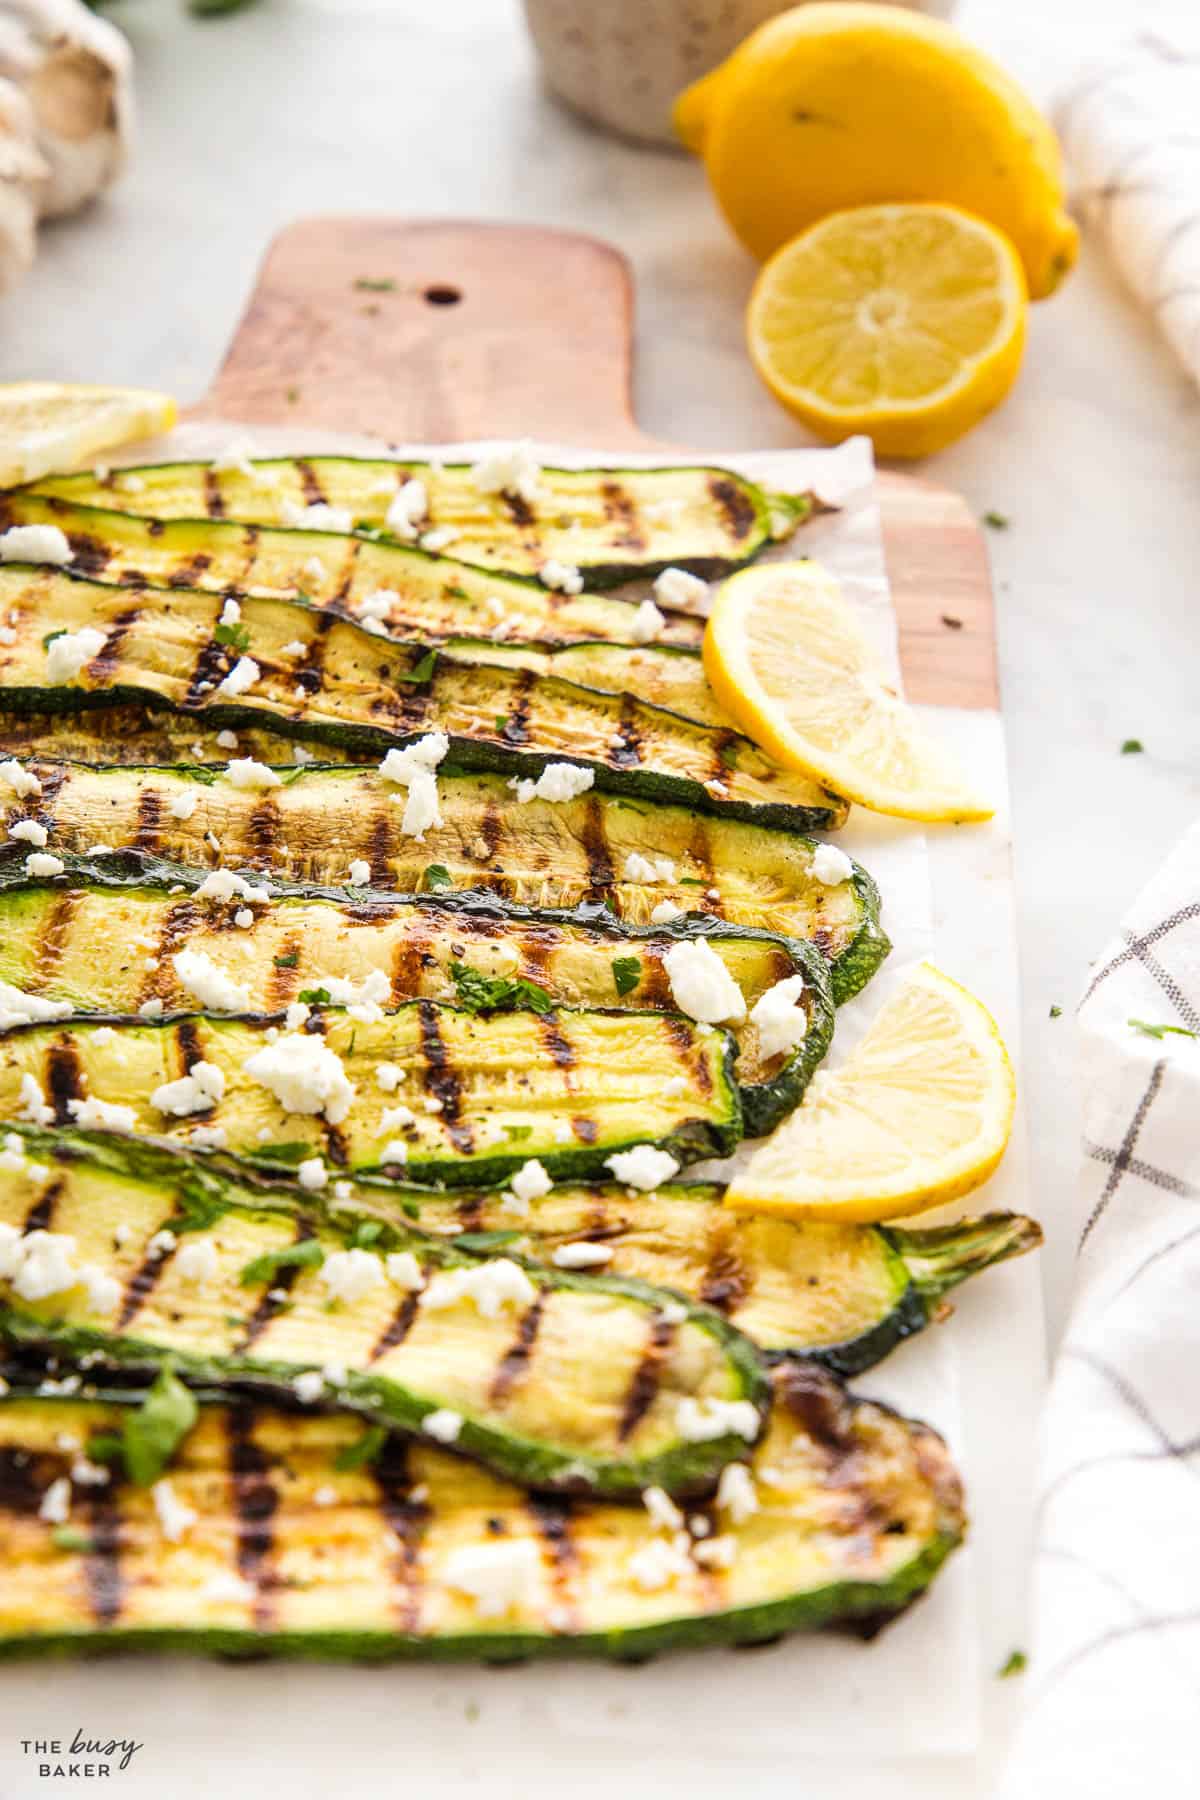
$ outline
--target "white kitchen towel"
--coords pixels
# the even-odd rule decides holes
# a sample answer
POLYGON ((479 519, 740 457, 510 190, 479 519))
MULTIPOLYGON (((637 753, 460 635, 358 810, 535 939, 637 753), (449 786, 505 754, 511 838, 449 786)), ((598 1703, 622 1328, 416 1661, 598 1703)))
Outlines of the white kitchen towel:
POLYGON ((1059 99, 1053 114, 1071 170, 1074 201, 1087 225, 1104 237, 1130 289, 1154 315, 1187 369, 1200 381, 1200 23, 1169 23, 1144 31, 1128 44, 1086 67, 1059 99))
POLYGON ((1075 1225, 1080 1243, 1076 1287, 1044 1417, 1034 1579, 1034 1633, 1025 1709, 1002 1791, 1003 1800, 1185 1800, 1200 1793, 1197 1722, 1200 1717, 1200 918, 1200 828, 1197 824, 1136 902, 1115 940, 1096 964, 1078 1013, 1085 1082, 1083 1164, 1075 1225))

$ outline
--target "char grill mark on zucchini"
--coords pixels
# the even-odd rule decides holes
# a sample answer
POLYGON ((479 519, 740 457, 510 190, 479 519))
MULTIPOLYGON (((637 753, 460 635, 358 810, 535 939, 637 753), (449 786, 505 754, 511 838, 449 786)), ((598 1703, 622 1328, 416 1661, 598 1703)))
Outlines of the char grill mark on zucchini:
MULTIPOLYGON (((564 1243, 601 1243, 611 1254, 604 1268, 666 1288, 715 1308, 769 1355, 803 1356, 850 1377, 880 1362, 898 1344, 944 1314, 944 1295, 977 1272, 1040 1246, 1042 1232, 1032 1219, 996 1212, 924 1230, 792 1221, 732 1214, 721 1207, 723 1189, 717 1183, 673 1183, 636 1198, 616 1184, 562 1185, 530 1203, 529 1216, 515 1219, 498 1190, 451 1196, 408 1190, 403 1198, 420 1230, 493 1247, 491 1252, 548 1262, 564 1243)), ((390 1219, 396 1214, 396 1197, 359 1187, 351 1204, 390 1219)))
POLYGON ((638 1584, 636 1557, 662 1538, 644 1508, 580 1500, 540 1502, 476 1466, 429 1447, 390 1439, 374 1464, 340 1471, 335 1464, 361 1438, 361 1423, 343 1415, 298 1417, 261 1405, 242 1405, 235 1425, 228 1403, 208 1395, 169 1472, 173 1490, 198 1516, 183 1542, 173 1546, 156 1528, 148 1495, 116 1478, 106 1501, 114 1521, 105 1538, 82 1549, 59 1546, 36 1508, 47 1484, 67 1473, 70 1457, 58 1447, 64 1432, 86 1441, 120 1430, 130 1395, 54 1400, 15 1393, 0 1403, 0 1551, 9 1574, 0 1603, 0 1645, 10 1653, 128 1648, 340 1658, 518 1659, 534 1655, 642 1657, 668 1649, 771 1641, 781 1633, 886 1618, 902 1611, 930 1582, 965 1530, 961 1487, 941 1439, 927 1427, 842 1392, 830 1375, 808 1368, 780 1371, 768 1433, 751 1460, 761 1510, 740 1526, 718 1514, 719 1530, 735 1550, 729 1569, 703 1568, 692 1551, 686 1571, 655 1592, 638 1584), (456 1585, 455 1552, 487 1541, 534 1546, 529 1581, 505 1614, 487 1619, 456 1585), (267 1567, 244 1564, 227 1477, 234 1440, 253 1454, 260 1509, 270 1515, 267 1567), (122 1579, 125 1560, 154 1574, 152 1584, 122 1579))
POLYGON ((20 845, 0 854, 0 979, 39 998, 69 1003, 78 1014, 135 1014, 148 999, 158 997, 168 1013, 187 1011, 195 998, 180 984, 169 958, 184 943, 234 970, 257 1012, 276 1012, 329 977, 359 982, 377 969, 391 980, 390 1006, 421 997, 454 1003, 459 991, 451 966, 534 982, 561 1006, 677 1010, 663 960, 673 944, 702 934, 740 987, 749 1008, 773 985, 800 973, 809 1030, 793 1053, 763 1058, 756 1029, 747 1018, 730 1026, 738 1045, 737 1074, 748 1136, 763 1135, 794 1107, 828 1047, 834 1023, 828 966, 813 946, 708 919, 642 928, 623 926, 603 907, 588 907, 581 918, 506 905, 476 894, 449 896, 438 893, 401 900, 355 894, 349 905, 321 892, 278 897, 271 907, 255 909, 250 927, 230 929, 228 908, 188 898, 202 878, 199 870, 132 858, 70 859, 70 886, 53 885, 26 875, 20 845), (157 969, 144 968, 146 954, 156 957, 157 969))
MULTIPOLYGON (((501 629, 509 639, 560 645, 597 640, 629 642, 635 608, 632 602, 595 594, 565 595, 531 580, 484 571, 404 545, 355 536, 204 520, 155 521, 10 491, 0 497, 0 530, 19 523, 59 526, 72 546, 72 572, 112 585, 183 587, 284 599, 303 596, 316 605, 354 614, 363 600, 384 590, 398 595, 383 623, 397 635, 434 640, 466 636, 489 637, 501 629)), ((668 611, 660 642, 698 648, 703 638, 703 619, 668 611)))
POLYGON ((488 1277, 488 1262, 431 1237, 341 1209, 336 1219, 296 1191, 272 1193, 135 1142, 24 1130, 29 1159, 0 1189, 0 1222, 21 1230, 32 1203, 53 1190, 52 1229, 74 1240, 76 1266, 96 1266, 122 1287, 116 1306, 76 1285, 36 1302, 0 1287, 0 1338, 17 1352, 76 1359, 145 1380, 169 1357, 177 1374, 194 1385, 242 1383, 293 1400, 299 1375, 324 1370, 324 1401, 362 1414, 372 1423, 438 1438, 438 1414, 448 1411, 461 1419, 455 1447, 527 1486, 634 1497, 649 1482, 681 1494, 703 1492, 755 1434, 730 1431, 705 1442, 693 1441, 680 1417, 683 1400, 748 1402, 750 1422, 765 1415, 770 1385, 754 1347, 710 1309, 690 1305, 663 1316, 670 1297, 639 1282, 529 1265, 524 1274, 540 1323, 519 1368, 502 1380, 521 1315, 507 1304, 490 1313, 454 1289, 460 1271, 488 1277), (375 1286, 333 1304, 322 1272, 351 1248, 379 1270, 375 1286), (414 1255, 425 1283, 415 1297, 383 1276, 388 1254, 414 1255), (209 1245, 216 1271, 197 1281, 177 1267, 181 1245, 209 1245), (647 1346, 655 1345, 654 1383, 645 1380, 647 1346), (403 1333, 388 1329, 398 1310, 409 1316, 403 1333), (313 1252, 300 1263, 290 1254, 300 1241, 313 1252))
POLYGON ((577 471, 543 467, 533 504, 479 492, 468 465, 330 457, 258 459, 255 478, 200 462, 151 465, 98 477, 89 472, 39 482, 32 492, 88 506, 110 508, 158 519, 224 519, 268 525, 282 525, 286 506, 323 502, 350 512, 357 527, 386 532, 386 512, 401 481, 417 477, 425 486, 430 510, 420 529, 454 530, 447 553, 467 563, 534 576, 548 559, 579 566, 593 589, 676 566, 714 580, 750 562, 780 535, 787 535, 814 510, 811 496, 774 497, 741 475, 722 468, 601 469, 577 471))
POLYGON ((407 1146, 406 1170, 415 1178, 455 1184, 501 1180, 531 1157, 563 1176, 601 1173, 608 1157, 637 1143, 656 1143, 684 1163, 730 1152, 743 1135, 740 1098, 732 1077, 734 1045, 722 1029, 651 1012, 565 1012, 540 1018, 530 1011, 474 1016, 421 999, 371 1022, 334 1008, 314 1015, 306 1029, 338 1057, 355 1093, 344 1118, 330 1124, 322 1113, 289 1112, 243 1065, 270 1044, 279 1020, 197 1014, 168 1021, 125 1019, 21 1026, 0 1037, 0 1118, 20 1117, 22 1077, 36 1079, 61 1124, 70 1123, 72 1101, 96 1100, 134 1109, 135 1130, 186 1148, 195 1124, 223 1129, 230 1156, 285 1173, 315 1156, 347 1173, 398 1169, 381 1155, 393 1141, 407 1146), (185 1075, 198 1060, 223 1071, 225 1092, 201 1115, 166 1116, 150 1102, 153 1092, 185 1075), (401 1070, 394 1089, 385 1094, 374 1078, 382 1062, 401 1070), (409 1108, 414 1122, 391 1129, 383 1121, 397 1107, 409 1108))
POLYGON ((50 828, 55 852, 83 854, 98 842, 208 869, 218 858, 209 846, 209 833, 219 840, 221 865, 267 872, 295 882, 341 886, 351 860, 368 861, 373 886, 408 895, 429 889, 428 870, 440 870, 453 888, 487 889, 503 899, 539 907, 571 908, 586 900, 609 904, 619 920, 645 926, 663 900, 691 912, 813 942, 830 962, 834 998, 839 1004, 869 981, 887 951, 874 883, 857 865, 852 879, 831 888, 815 880, 810 869, 815 845, 805 837, 734 819, 698 815, 688 809, 592 792, 570 802, 518 804, 503 778, 477 774, 440 776, 441 826, 430 826, 421 842, 401 834, 397 790, 373 772, 348 767, 300 769, 266 797, 234 786, 225 776, 188 768, 94 767, 32 762, 43 783, 42 796, 7 807, 6 824, 31 815, 50 828), (629 853, 673 860, 676 879, 648 887, 622 878, 629 853), (170 805, 185 794, 199 797, 190 819, 177 819, 170 805))
POLYGON ((592 769, 597 785, 804 830, 840 824, 847 808, 814 782, 771 763, 748 738, 688 721, 674 713, 526 669, 465 663, 445 654, 372 636, 356 623, 291 602, 248 597, 242 604, 236 644, 220 641, 222 596, 183 588, 170 591, 107 587, 48 569, 0 569, 0 612, 11 619, 16 642, 0 647, 0 697, 10 709, 87 710, 136 701, 210 718, 226 728, 248 725, 318 745, 329 742, 377 756, 430 728, 447 733, 456 764, 536 777, 550 760, 564 756, 592 769), (48 638, 86 626, 102 632, 105 646, 75 682, 55 686, 47 682, 48 638), (259 674, 249 691, 232 698, 220 686, 244 652, 253 658, 259 674))

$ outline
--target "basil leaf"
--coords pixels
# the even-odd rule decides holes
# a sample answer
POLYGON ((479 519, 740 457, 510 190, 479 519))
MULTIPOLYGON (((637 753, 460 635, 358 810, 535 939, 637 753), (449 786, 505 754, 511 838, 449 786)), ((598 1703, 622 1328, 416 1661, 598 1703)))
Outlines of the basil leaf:
POLYGON ((322 986, 313 988, 300 989, 297 996, 299 1001, 313 1005, 327 1005, 331 1003, 331 996, 328 988, 322 986))
POLYGON ((68 1525, 60 1525, 53 1529, 52 1536, 54 1544, 62 1550, 79 1552, 84 1554, 91 1553, 95 1547, 95 1541, 89 1534, 68 1525))
POLYGON ((455 983, 457 1003, 466 1011, 474 1013, 528 1009, 540 1014, 551 1011, 553 1004, 550 994, 542 987, 521 977, 490 977, 469 965, 452 961, 450 972, 455 983))
POLYGON ((624 996, 638 986, 641 976, 641 961, 635 957, 615 958, 612 963, 612 970, 615 987, 619 996, 624 996))
POLYGON ((228 624, 218 623, 213 633, 214 641, 218 644, 234 648, 241 652, 246 650, 250 643, 250 634, 247 627, 240 623, 228 624))
POLYGON ((424 882, 427 889, 432 890, 453 887, 453 880, 445 866, 436 864, 427 866, 424 872, 424 882))
POLYGON ((194 1425, 198 1412, 196 1399, 168 1366, 164 1366, 137 1411, 126 1419, 122 1433, 125 1467, 130 1479, 138 1486, 151 1486, 159 1478, 181 1442, 194 1425))
POLYGON ((512 1230, 498 1230, 459 1234, 452 1241, 452 1245, 455 1249, 474 1252, 489 1252, 515 1242, 520 1236, 519 1232, 512 1230))
POLYGON ((266 1253, 254 1259, 243 1268, 239 1277, 240 1285, 247 1287, 270 1282, 280 1269, 291 1267, 318 1267, 324 1262, 325 1252, 319 1241, 313 1237, 266 1253))
POLYGON ((334 1469, 339 1472, 347 1472, 363 1466, 376 1460, 388 1436, 386 1429, 381 1426, 372 1426, 358 1440, 342 1449, 334 1459, 334 1469))

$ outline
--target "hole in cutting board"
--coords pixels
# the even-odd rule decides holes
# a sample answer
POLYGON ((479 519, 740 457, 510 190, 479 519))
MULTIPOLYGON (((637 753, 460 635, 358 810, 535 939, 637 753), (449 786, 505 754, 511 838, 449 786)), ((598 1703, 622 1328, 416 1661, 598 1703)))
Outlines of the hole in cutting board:
POLYGON ((454 286, 446 284, 434 284, 424 290, 424 298, 427 303, 434 306, 444 307, 458 304, 462 298, 461 290, 454 286))

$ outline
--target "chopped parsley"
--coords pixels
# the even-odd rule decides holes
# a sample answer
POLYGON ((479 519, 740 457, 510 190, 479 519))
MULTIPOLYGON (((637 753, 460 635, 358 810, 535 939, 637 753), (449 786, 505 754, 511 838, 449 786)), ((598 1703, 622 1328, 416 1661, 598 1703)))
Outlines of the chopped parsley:
POLYGON ((435 671, 437 662, 437 652, 430 648, 409 671, 396 670, 396 679, 409 683, 422 684, 431 680, 435 671))
POLYGON ((331 1005, 331 997, 329 989, 323 986, 300 989, 297 996, 299 1001, 310 1005, 331 1005))
POLYGON ((241 652, 246 650, 250 643, 250 632, 244 624, 238 623, 225 624, 218 623, 213 633, 214 641, 221 645, 234 648, 241 652))
POLYGON ((1196 1031, 1181 1027, 1167 1024, 1157 1024, 1131 1018, 1127 1022, 1129 1026, 1144 1036, 1161 1041, 1166 1035, 1176 1035, 1195 1040, 1200 1036, 1196 1031))
POLYGON ((273 959, 274 965, 277 969, 294 968, 298 966, 299 953, 296 949, 283 955, 277 956, 273 959))
POLYGON ((612 960, 612 970, 615 987, 619 996, 624 996, 637 987, 641 978, 641 963, 638 957, 622 957, 612 960))
POLYGON ((362 1220, 356 1226, 351 1239, 351 1248, 368 1248, 380 1238, 384 1229, 382 1222, 374 1220, 362 1220))
POLYGON ((285 1268, 318 1267, 323 1263, 325 1255, 323 1247, 316 1238, 308 1238, 273 1251, 267 1252, 249 1262, 242 1270, 239 1277, 240 1285, 247 1287, 271 1282, 279 1271, 285 1268))
POLYGON ((1144 746, 1141 740, 1134 738, 1129 738, 1122 742, 1120 753, 1124 755, 1136 754, 1144 752, 1144 746))
POLYGON ((384 1426, 372 1426, 365 1431, 362 1436, 353 1443, 344 1447, 334 1459, 334 1469, 339 1472, 348 1472, 374 1462, 385 1444, 388 1434, 384 1426))
POLYGON ((74 1527, 67 1525, 60 1525, 55 1527, 52 1533, 53 1542, 59 1549, 87 1554, 95 1550, 95 1541, 90 1535, 74 1527))
POLYGON ((397 284, 393 278, 377 278, 365 276, 358 276, 353 283, 356 290, 370 292, 388 292, 395 291, 397 284))
POLYGON ((983 523, 991 529, 999 531, 1009 529, 1010 521, 1008 517, 998 511, 990 509, 983 513, 983 523))
POLYGON ((553 1001, 546 989, 522 977, 497 976, 490 977, 469 965, 455 961, 450 964, 450 973, 455 983, 458 1004, 468 1012, 477 1013, 526 1009, 543 1015, 552 1009, 553 1001))
POLYGON ((1051 1020, 1056 1019, 1062 1015, 1062 1007, 1056 1004, 1052 1004, 1049 1009, 1049 1016, 1051 1020))
POLYGON ((997 1670, 997 1678, 1008 1678, 1023 1673, 1027 1667, 1028 1661, 1026 1653, 1019 1649, 1013 1649, 1003 1665, 997 1670))

